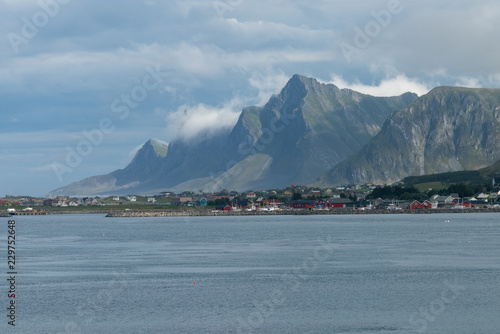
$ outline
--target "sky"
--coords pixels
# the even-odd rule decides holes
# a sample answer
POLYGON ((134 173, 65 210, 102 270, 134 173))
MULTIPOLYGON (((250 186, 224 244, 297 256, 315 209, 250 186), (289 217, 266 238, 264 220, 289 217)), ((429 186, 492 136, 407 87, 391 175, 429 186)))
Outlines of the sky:
POLYGON ((163 0, 85 0, 0 0, 0 99, 1 103, 0 160, 0 194, 42 196, 52 190, 90 176, 106 174, 126 166, 140 147, 151 137, 167 142, 177 139, 189 140, 201 131, 215 131, 235 125, 243 106, 264 105, 273 94, 277 94, 295 73, 376 96, 398 95, 410 90, 422 96, 437 85, 500 88, 500 72, 498 32, 500 5, 499 1, 387 0, 341 0, 277 0, 271 1, 251 0, 163 0))

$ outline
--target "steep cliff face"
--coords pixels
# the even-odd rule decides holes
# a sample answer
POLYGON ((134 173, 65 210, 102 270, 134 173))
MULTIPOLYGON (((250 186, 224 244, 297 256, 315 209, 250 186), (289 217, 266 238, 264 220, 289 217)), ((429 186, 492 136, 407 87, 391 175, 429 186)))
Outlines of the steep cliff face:
POLYGON ((490 165, 500 158, 500 89, 473 89, 450 87, 440 87, 433 90, 413 103, 393 114, 385 123, 381 131, 365 146, 357 153, 333 168, 322 180, 330 184, 375 182, 381 183, 397 181, 407 176, 437 173, 449 171, 472 170, 490 165))
POLYGON ((320 84, 317 80, 295 75, 284 88, 279 95, 273 96, 265 106, 246 108, 232 132, 229 141, 234 160, 238 161, 250 155, 259 154, 268 155, 272 160, 268 173, 253 183, 260 187, 282 187, 293 183, 300 184, 308 183, 341 161, 355 153, 379 131, 384 121, 392 112, 409 104, 417 98, 416 94, 408 93, 398 97, 381 98, 363 94, 350 90, 340 89, 333 85, 320 84), (238 154, 234 153, 236 146, 238 154))
MULTIPOLYGON (((341 161, 351 156, 367 143, 380 129, 383 123, 390 114, 414 101, 418 97, 411 93, 396 97, 380 98, 338 88, 333 85, 320 84, 317 80, 295 74, 278 95, 273 96, 265 106, 244 108, 236 125, 229 131, 224 131, 207 138, 198 138, 192 142, 174 141, 169 144, 166 156, 158 154, 147 142, 129 166, 105 176, 106 184, 113 184, 99 193, 151 193, 166 190, 199 190, 212 191, 224 188, 238 190, 257 188, 285 187, 291 184, 306 184, 316 179, 341 161)), ((94 177, 93 186, 81 189, 82 182, 55 190, 59 194, 78 191, 88 193, 98 185, 94 177)), ((86 178, 83 183, 90 184, 86 178)))

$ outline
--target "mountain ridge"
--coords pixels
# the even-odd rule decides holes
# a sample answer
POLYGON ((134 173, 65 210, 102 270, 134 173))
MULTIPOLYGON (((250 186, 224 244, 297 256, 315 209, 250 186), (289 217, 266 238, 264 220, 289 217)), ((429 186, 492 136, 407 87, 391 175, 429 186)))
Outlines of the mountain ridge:
POLYGON ((137 154, 130 165, 122 170, 118 170, 104 176, 89 178, 52 191, 53 195, 73 193, 86 194, 104 193, 103 188, 96 183, 99 178, 107 184, 106 193, 126 194, 133 193, 142 194, 177 189, 182 185, 191 189, 181 189, 214 191, 230 187, 235 190, 282 187, 292 184, 307 184, 356 152, 378 132, 389 115, 417 99, 417 94, 409 93, 394 97, 376 97, 337 87, 331 84, 323 84, 312 78, 294 75, 279 94, 273 95, 263 107, 244 107, 238 120, 232 129, 218 133, 195 143, 177 140, 168 143, 166 157, 154 155, 149 141, 137 154))
POLYGON ((357 153, 337 165, 320 179, 327 184, 358 183, 391 183, 412 175, 420 175, 459 170, 473 170, 488 166, 500 158, 500 89, 452 87, 437 87, 404 108, 397 111, 388 118, 379 133, 374 137, 357 153))

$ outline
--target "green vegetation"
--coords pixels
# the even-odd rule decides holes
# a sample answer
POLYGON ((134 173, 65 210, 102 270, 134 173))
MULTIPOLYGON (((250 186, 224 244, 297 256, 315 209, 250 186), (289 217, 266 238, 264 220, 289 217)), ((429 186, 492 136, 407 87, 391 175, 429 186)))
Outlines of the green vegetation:
POLYGON ((424 192, 429 190, 430 189, 434 190, 435 191, 439 191, 447 188, 446 185, 440 182, 427 182, 429 183, 425 183, 415 184, 414 187, 421 192, 424 192))
POLYGON ((212 201, 208 202, 208 205, 211 206, 224 206, 229 204, 230 202, 229 198, 220 198, 222 199, 217 199, 214 201, 212 201))
POLYGON ((380 187, 375 188, 371 194, 367 196, 367 199, 375 199, 380 198, 387 199, 410 200, 420 200, 420 201, 429 199, 429 196, 427 194, 419 192, 419 190, 414 187, 389 186, 388 186, 380 187))
POLYGON ((478 193, 485 191, 485 188, 484 188, 480 186, 471 186, 461 183, 463 184, 453 184, 449 186, 446 190, 442 190, 438 193, 441 195, 447 195, 452 193, 456 193, 457 194, 461 197, 471 197, 478 193))
MULTIPOLYGON (((485 180, 479 171, 459 171, 457 172, 451 172, 419 176, 412 176, 404 178, 402 181, 405 185, 410 186, 424 185, 430 183, 434 184, 435 187, 444 188, 448 185, 448 186, 453 183, 461 183, 480 184, 484 184, 485 180)), ((429 187, 434 189, 434 187, 429 187)))
POLYGON ((412 176, 404 178, 402 181, 407 187, 415 187, 421 192, 431 189, 436 193, 451 193, 468 194, 462 196, 472 196, 471 194, 477 193, 486 190, 486 191, 491 190, 492 179, 500 177, 500 161, 498 161, 490 166, 474 171, 460 171, 418 176, 412 176))

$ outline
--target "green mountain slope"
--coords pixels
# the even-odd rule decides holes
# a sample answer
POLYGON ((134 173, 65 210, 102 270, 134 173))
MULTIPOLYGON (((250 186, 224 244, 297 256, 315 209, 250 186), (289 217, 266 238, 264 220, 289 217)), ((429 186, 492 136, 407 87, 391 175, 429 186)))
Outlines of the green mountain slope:
POLYGON ((357 183, 391 183, 407 176, 438 173, 450 171, 473 170, 487 166, 500 159, 500 89, 474 89, 451 87, 439 87, 418 99, 413 103, 391 115, 377 135, 357 153, 336 166, 323 177, 322 181, 328 184, 357 183))
POLYGON ((410 176, 403 179, 402 182, 408 186, 419 186, 433 183, 437 185, 438 187, 443 188, 453 184, 461 183, 473 185, 484 185, 491 184, 493 179, 495 179, 497 184, 500 183, 500 159, 496 163, 481 169, 470 171, 462 171, 441 173, 418 176, 410 176))

